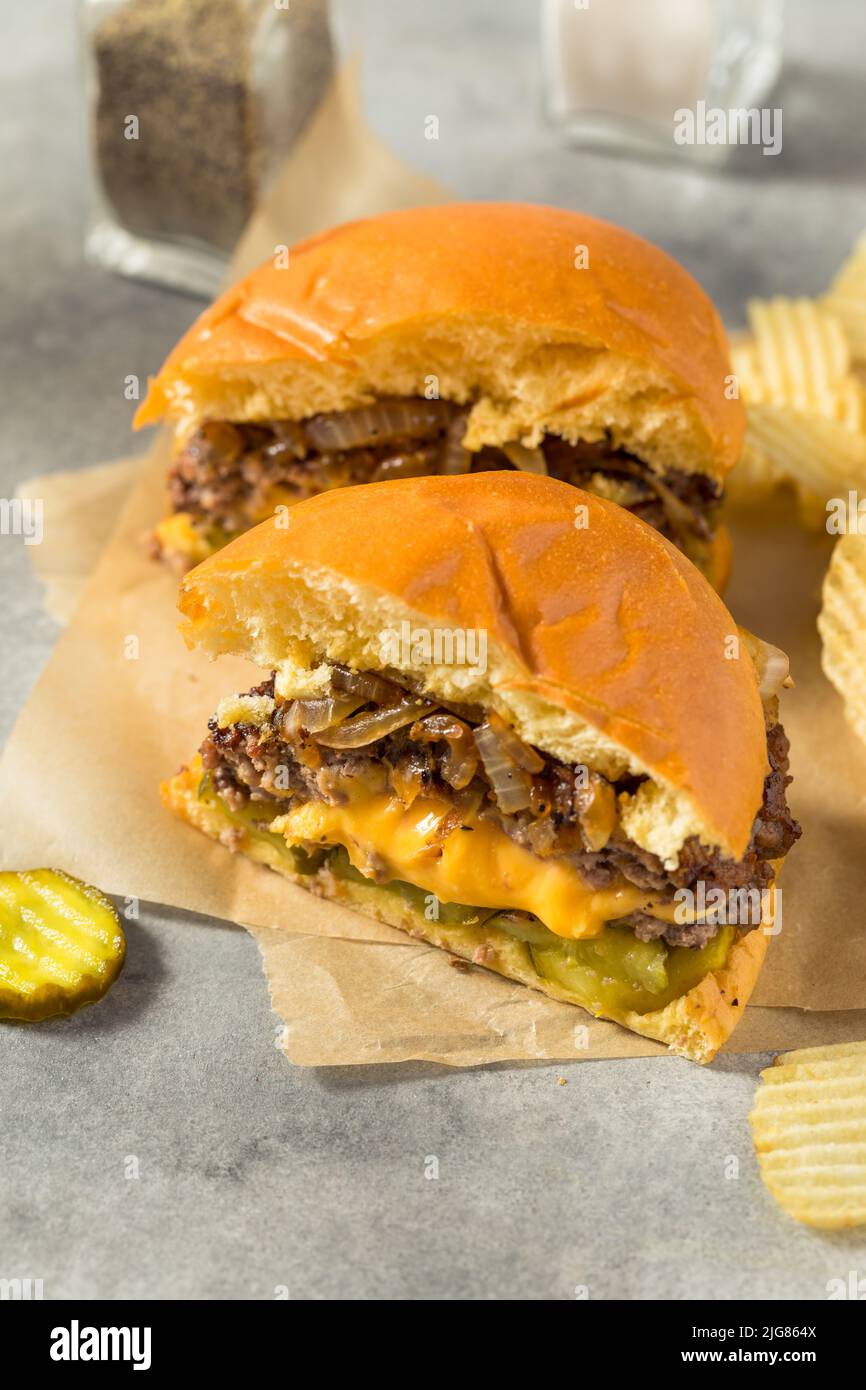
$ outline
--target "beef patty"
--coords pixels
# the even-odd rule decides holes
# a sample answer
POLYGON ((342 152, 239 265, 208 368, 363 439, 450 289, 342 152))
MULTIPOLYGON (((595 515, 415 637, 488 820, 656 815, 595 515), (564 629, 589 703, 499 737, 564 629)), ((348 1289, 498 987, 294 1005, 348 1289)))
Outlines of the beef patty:
POLYGON ((471 454, 461 447, 468 411, 446 401, 405 398, 347 411, 315 416, 301 422, 275 420, 255 423, 207 422, 191 436, 169 472, 169 495, 174 511, 188 514, 197 528, 215 533, 220 541, 260 521, 278 498, 291 503, 333 488, 410 476, 522 468, 542 472, 617 501, 689 553, 713 538, 722 489, 708 476, 670 471, 660 478, 644 462, 606 443, 572 443, 548 435, 537 450, 516 445, 485 447, 471 454))
MULTIPOLYGON (((635 791, 643 779, 629 775, 615 782, 518 744, 514 748, 525 764, 514 772, 526 790, 519 809, 504 811, 488 772, 490 764, 478 755, 478 738, 489 726, 481 710, 424 702, 411 723, 355 749, 329 747, 304 728, 303 719, 317 702, 275 702, 263 723, 239 722, 223 728, 212 718, 200 754, 214 789, 232 811, 262 802, 263 822, 301 802, 317 798, 333 804, 345 800, 347 780, 377 791, 392 790, 405 802, 424 792, 453 800, 455 827, 467 813, 495 820, 512 838, 542 857, 566 856, 593 889, 605 889, 623 878, 649 893, 673 894, 677 889, 738 890, 762 892, 774 881, 774 860, 782 859, 802 832, 787 807, 789 743, 780 723, 767 727, 768 772, 747 850, 740 860, 730 860, 692 835, 682 847, 676 869, 667 869, 660 858, 629 840, 618 821, 617 795, 635 791)), ((396 707, 412 694, 374 675, 360 677, 335 665, 333 696, 344 698, 356 686, 356 716, 396 707), (356 682, 373 682, 366 693, 356 682)), ((638 911, 625 919, 642 941, 662 936, 670 945, 703 946, 719 929, 721 921, 669 922, 638 911)), ((274 701, 274 677, 247 693, 274 701)), ((752 920, 738 924, 746 930, 760 924, 752 920)))

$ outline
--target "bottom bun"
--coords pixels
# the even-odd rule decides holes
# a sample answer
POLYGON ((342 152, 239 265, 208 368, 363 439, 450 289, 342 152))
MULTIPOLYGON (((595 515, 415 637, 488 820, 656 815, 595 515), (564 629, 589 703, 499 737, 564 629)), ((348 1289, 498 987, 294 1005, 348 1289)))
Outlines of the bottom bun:
MULTIPOLYGON (((584 1010, 586 1006, 564 987, 539 975, 527 945, 500 928, 483 923, 473 926, 430 920, 391 886, 342 879, 326 869, 304 874, 292 871, 275 837, 242 829, 219 801, 200 801, 198 791, 202 773, 199 758, 160 787, 163 803, 187 823, 228 848, 274 870, 293 883, 330 900, 344 904, 467 961, 487 969, 584 1010)), ((705 976, 686 993, 656 1012, 591 1015, 617 1022, 633 1032, 666 1045, 670 1052, 700 1063, 710 1062, 735 1028, 756 982, 769 940, 762 930, 754 929, 734 941, 724 967, 705 976)))

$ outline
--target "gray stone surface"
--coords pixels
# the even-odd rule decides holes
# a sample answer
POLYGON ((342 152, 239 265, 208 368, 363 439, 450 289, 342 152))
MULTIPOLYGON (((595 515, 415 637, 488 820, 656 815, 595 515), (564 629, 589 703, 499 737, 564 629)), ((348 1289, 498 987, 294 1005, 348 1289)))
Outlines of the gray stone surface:
MULTIPOLYGON (((0 1276, 44 1278, 46 1296, 270 1298, 281 1284, 296 1298, 571 1298, 580 1284, 595 1298, 825 1298, 827 1279, 866 1269, 866 1246, 859 1236, 822 1236, 793 1226, 774 1207, 755 1174, 746 1118, 761 1057, 722 1058, 710 1071, 667 1060, 501 1067, 456 1073, 420 1065, 316 1072, 293 1068, 278 1054, 255 944, 242 930, 152 909, 131 927, 128 968, 105 1003, 67 1022, 3 1029, 0 1056, 0 1276), (425 1159, 438 1157, 439 1180, 425 1180, 425 1159), (139 1179, 124 1176, 130 1155, 138 1159, 139 1179), (740 1177, 724 1176, 734 1156, 740 1177)), ((745 152, 725 174, 693 173, 569 150, 543 122, 534 6, 515 0, 353 2, 340 6, 343 29, 365 41, 365 102, 371 121, 405 159, 447 180, 461 197, 543 199, 615 218, 659 241, 685 260, 735 322, 749 293, 819 290, 863 224, 862 59, 866 11, 856 2, 788 0, 783 153, 776 161, 745 152), (439 143, 424 140, 424 117, 440 116, 439 143)), ((3 496, 31 473, 80 466, 130 450, 123 375, 151 371, 197 309, 192 300, 103 275, 82 264, 84 142, 70 0, 21 7, 2 0, 4 119, 0 125, 3 496)), ((1 734, 5 736, 56 639, 18 539, 0 539, 1 734)))

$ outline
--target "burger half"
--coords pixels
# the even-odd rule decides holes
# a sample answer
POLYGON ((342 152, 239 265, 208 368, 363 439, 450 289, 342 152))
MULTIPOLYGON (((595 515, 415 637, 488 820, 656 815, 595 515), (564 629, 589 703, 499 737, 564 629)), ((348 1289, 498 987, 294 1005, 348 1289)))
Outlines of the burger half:
POLYGON ((728 543, 719 518, 724 481, 740 450, 745 425, 720 320, 707 296, 685 270, 659 249, 625 230, 573 212, 533 205, 468 203, 400 211, 339 227, 276 256, 221 297, 187 333, 164 364, 135 420, 139 426, 167 417, 174 428, 174 455, 169 478, 170 512, 155 534, 155 549, 183 571, 280 508, 334 488, 414 476, 519 471, 555 477, 625 506, 677 545, 720 587, 728 569, 728 543))
POLYGON ((800 832, 786 805, 787 741, 777 718, 778 690, 788 677, 783 654, 738 630, 718 596, 687 559, 657 532, 615 505, 553 479, 503 472, 490 475, 410 480, 324 493, 244 535, 185 577, 180 602, 187 641, 211 654, 242 653, 273 674, 247 692, 224 698, 209 724, 199 755, 162 789, 165 802, 191 825, 324 897, 344 903, 461 957, 630 1028, 698 1061, 708 1061, 732 1031, 753 987, 775 921, 774 882, 780 862, 800 832))

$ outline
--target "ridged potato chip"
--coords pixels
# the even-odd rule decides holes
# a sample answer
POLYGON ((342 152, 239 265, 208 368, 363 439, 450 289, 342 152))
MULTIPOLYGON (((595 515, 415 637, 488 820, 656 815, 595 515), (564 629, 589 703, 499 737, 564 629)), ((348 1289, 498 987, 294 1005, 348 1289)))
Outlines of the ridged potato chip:
POLYGON ((841 495, 846 489, 866 485, 866 436, 850 431, 837 422, 814 415, 802 415, 783 406, 755 406, 749 413, 747 439, 751 445, 761 450, 791 477, 822 498, 841 495))
MULTIPOLYGON (((737 466, 726 480, 726 496, 734 503, 752 503, 765 498, 786 481, 783 473, 756 444, 747 438, 737 466)), ((729 334, 729 349, 732 368, 737 381, 740 398, 747 407, 767 402, 768 391, 758 368, 756 345, 748 333, 729 334)))
POLYGON ((831 419, 838 419, 840 387, 850 372, 851 355, 842 325, 839 320, 809 299, 787 299, 778 297, 768 301, 754 300, 748 304, 748 316, 754 339, 753 366, 748 378, 759 390, 761 400, 769 404, 788 405, 800 413, 816 413, 831 419))
POLYGON ((838 319, 842 326, 854 357, 860 361, 866 361, 866 234, 858 240, 849 257, 840 269, 829 290, 822 300, 822 305, 838 319))
POLYGON ((97 890, 60 871, 36 870, 0 873, 0 1019, 38 1021, 58 1014, 64 1015, 103 997, 118 975, 125 957, 125 940, 118 916, 109 900, 97 890))
POLYGON ((760 370, 757 346, 754 340, 747 334, 742 334, 729 338, 729 349, 731 364, 737 380, 740 399, 748 406, 754 404, 767 403, 769 399, 769 390, 760 370))
POLYGON ((818 627, 822 642, 822 665, 824 672, 843 698, 846 718, 861 740, 866 741, 866 536, 851 532, 840 537, 835 546, 823 586, 822 605, 818 620, 818 627))
POLYGON ((748 430, 742 457, 728 484, 728 492, 735 501, 755 503, 786 482, 794 487, 803 524, 821 529, 826 522, 825 503, 828 498, 866 483, 866 388, 852 367, 851 351, 841 321, 811 299, 752 300, 747 308, 753 336, 738 334, 731 342, 731 360, 748 417, 748 430))
POLYGON ((775 1064, 761 1073, 761 1080, 749 1118, 762 1178, 771 1194, 788 1214, 805 1224, 826 1229, 838 1229, 866 1223, 866 1042, 798 1050, 778 1057, 775 1064))
POLYGON ((866 427, 866 391, 861 380, 852 375, 845 378, 838 387, 835 402, 835 419, 848 430, 862 433, 866 427))

